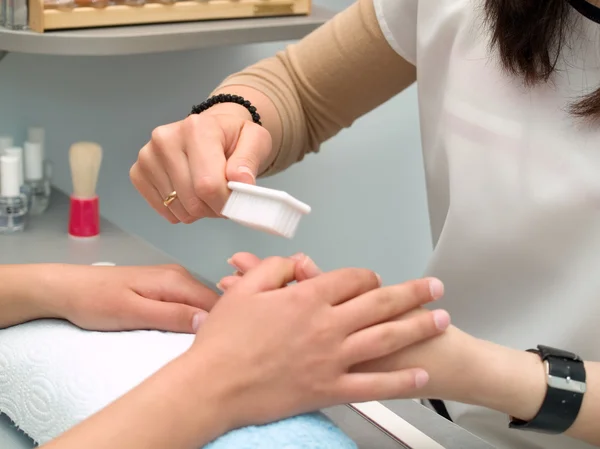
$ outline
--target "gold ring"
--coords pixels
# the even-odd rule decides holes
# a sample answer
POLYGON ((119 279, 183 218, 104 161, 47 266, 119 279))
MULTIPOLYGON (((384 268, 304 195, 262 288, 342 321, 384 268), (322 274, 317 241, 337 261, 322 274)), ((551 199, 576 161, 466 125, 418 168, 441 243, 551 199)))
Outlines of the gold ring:
POLYGON ((174 191, 170 193, 163 201, 164 206, 167 207, 177 198, 177 193, 178 192, 174 191))

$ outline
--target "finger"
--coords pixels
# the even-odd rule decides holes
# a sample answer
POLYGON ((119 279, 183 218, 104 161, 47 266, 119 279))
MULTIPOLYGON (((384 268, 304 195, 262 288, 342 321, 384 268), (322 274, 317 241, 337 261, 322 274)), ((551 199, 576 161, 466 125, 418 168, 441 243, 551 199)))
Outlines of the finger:
POLYGON ((226 176, 229 181, 235 181, 254 184, 259 172, 261 164, 269 158, 272 150, 272 142, 270 134, 265 128, 257 124, 250 122, 244 122, 240 132, 234 151, 227 161, 226 168, 226 176))
POLYGON ((135 302, 123 324, 125 329, 135 330, 148 329, 182 333, 194 333, 207 316, 207 312, 189 305, 149 300, 146 298, 139 297, 135 302))
MULTIPOLYGON (((177 198, 166 207, 163 202, 168 195, 175 190, 161 160, 160 160, 156 153, 164 150, 159 150, 153 147, 158 144, 151 142, 141 150, 138 162, 144 177, 152 184, 159 194, 162 207, 171 211, 176 216, 178 220, 185 223, 190 221, 191 217, 183 207, 181 203, 177 198)), ((162 137, 157 128, 153 133, 153 141, 167 140, 167 137, 162 137)), ((159 145, 166 145, 164 142, 159 145)))
POLYGON ((177 192, 177 199, 190 218, 186 223, 189 223, 198 219, 207 217, 214 218, 218 216, 203 200, 196 195, 193 184, 188 160, 186 154, 182 151, 174 151, 170 153, 160 153, 164 155, 162 162, 173 185, 173 190, 177 192))
POLYGON ((296 289, 299 295, 319 298, 333 305, 337 305, 377 288, 381 286, 381 279, 377 274, 369 270, 354 268, 346 268, 325 273, 321 275, 289 287, 296 289))
POLYGON ((137 294, 149 300, 186 304, 187 305, 209 311, 215 305, 219 298, 218 294, 210 289, 192 276, 189 272, 182 267, 170 265, 171 266, 157 266, 152 269, 146 271, 146 276, 131 286, 137 294))
POLYGON ((387 356, 411 345, 438 335, 444 331, 450 325, 450 316, 445 310, 435 310, 419 314, 407 320, 391 321, 376 325, 356 332, 347 337, 342 348, 342 356, 349 367, 367 361, 387 356))
POLYGON ((341 321, 349 325, 348 331, 353 332, 394 318, 421 305, 429 302, 442 296, 443 290, 443 284, 436 278, 426 278, 407 282, 371 291, 353 300, 340 305, 335 312, 341 321))
POLYGON ((226 161, 225 156, 226 134, 230 130, 223 130, 220 122, 215 116, 198 114, 193 114, 184 120, 185 150, 189 163, 193 187, 196 196, 209 206, 218 217, 230 193, 227 187, 227 181, 225 177, 225 167, 226 161))
POLYGON ((224 292, 231 287, 236 283, 242 280, 242 276, 227 276, 223 278, 216 285, 218 289, 224 292))
MULTIPOLYGON (((322 273, 321 271, 311 258, 301 253, 297 253, 290 258, 298 262, 297 267, 297 275, 296 280, 299 282, 316 276, 322 273)), ((257 256, 253 254, 245 252, 241 252, 233 255, 227 262, 242 274, 260 263, 261 259, 257 256)))
POLYGON ((244 273, 260 264, 261 260, 258 256, 248 252, 238 252, 226 261, 230 265, 238 271, 244 273))
POLYGON ((130 170, 130 178, 134 186, 151 207, 163 217, 173 224, 180 223, 179 219, 163 204, 163 199, 160 194, 153 185, 149 182, 141 171, 138 163, 136 162, 130 170))
POLYGON ((289 283, 295 280, 295 272, 296 262, 289 258, 275 257, 270 257, 261 262, 258 266, 248 271, 241 279, 228 289, 228 294, 234 294, 238 292, 248 295, 277 289, 285 286, 289 283))
POLYGON ((344 375, 339 382, 337 390, 337 395, 340 401, 338 402, 355 403, 412 397, 419 397, 419 390, 423 388, 429 381, 429 375, 424 369, 417 368, 381 373, 352 373, 344 375))

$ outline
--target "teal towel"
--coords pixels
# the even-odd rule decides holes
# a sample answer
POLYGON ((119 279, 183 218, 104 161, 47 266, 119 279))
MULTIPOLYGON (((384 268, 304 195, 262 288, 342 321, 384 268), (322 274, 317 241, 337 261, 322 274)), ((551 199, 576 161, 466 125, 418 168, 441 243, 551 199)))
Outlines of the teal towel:
POLYGON ((228 433, 208 445, 203 449, 358 449, 355 443, 322 413, 311 413, 297 416, 266 425, 241 428, 228 433))

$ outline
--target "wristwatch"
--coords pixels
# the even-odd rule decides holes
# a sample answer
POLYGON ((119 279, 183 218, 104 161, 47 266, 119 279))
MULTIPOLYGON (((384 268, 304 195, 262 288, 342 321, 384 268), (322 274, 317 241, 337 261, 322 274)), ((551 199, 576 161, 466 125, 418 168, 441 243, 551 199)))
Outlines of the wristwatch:
POLYGON ((536 349, 531 349, 527 351, 540 355, 545 367, 547 386, 547 391, 543 402, 536 416, 528 422, 511 417, 509 427, 514 429, 525 430, 543 433, 556 434, 563 433, 570 428, 578 416, 586 389, 586 373, 583 360, 578 356, 572 353, 546 346, 539 345, 536 349))

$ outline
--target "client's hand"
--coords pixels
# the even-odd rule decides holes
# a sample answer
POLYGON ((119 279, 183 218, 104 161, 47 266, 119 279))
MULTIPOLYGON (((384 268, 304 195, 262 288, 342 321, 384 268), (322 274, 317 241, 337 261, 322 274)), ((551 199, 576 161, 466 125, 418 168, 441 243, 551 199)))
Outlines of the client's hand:
POLYGON ((154 329, 168 331, 194 333, 194 317, 199 313, 197 324, 201 321, 218 299, 218 295, 199 282, 183 268, 175 265, 161 266, 123 266, 119 267, 49 264, 40 266, 33 265, 41 278, 35 294, 43 299, 55 316, 66 319, 85 329, 109 331, 145 329, 154 329))
POLYGON ((427 312, 409 319, 393 320, 398 316, 434 299, 431 292, 440 281, 425 279, 380 289, 380 279, 375 273, 362 269, 344 269, 326 273, 293 285, 287 285, 296 279, 301 263, 290 258, 269 258, 250 269, 223 295, 203 324, 188 355, 197 360, 200 371, 210 373, 212 391, 218 397, 222 415, 232 427, 263 423, 289 416, 338 404, 414 396, 428 382, 428 373, 416 365, 397 371, 362 373, 350 373, 352 366, 391 354, 403 348, 440 334, 448 326, 449 318, 445 311, 427 312))

